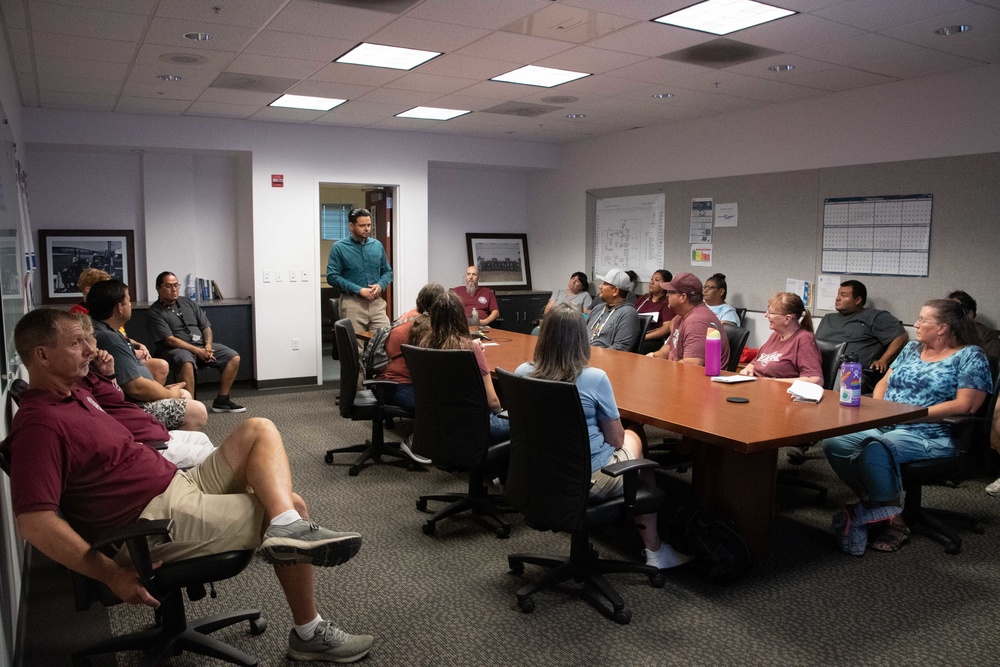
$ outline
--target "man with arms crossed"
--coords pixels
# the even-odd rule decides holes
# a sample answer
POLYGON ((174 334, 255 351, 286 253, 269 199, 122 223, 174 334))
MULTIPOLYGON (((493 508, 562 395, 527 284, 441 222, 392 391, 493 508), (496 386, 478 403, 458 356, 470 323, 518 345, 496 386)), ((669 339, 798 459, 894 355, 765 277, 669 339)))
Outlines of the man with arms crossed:
POLYGON ((709 327, 720 331, 721 343, 721 367, 725 369, 729 361, 729 347, 728 338, 718 318, 704 302, 702 281, 690 273, 679 273, 669 282, 664 282, 660 285, 667 292, 668 305, 677 315, 671 323, 672 331, 663 347, 647 355, 701 366, 705 366, 705 341, 709 327))
POLYGON ((467 318, 471 318, 473 309, 478 311, 479 325, 487 326, 496 320, 499 316, 498 306, 494 292, 488 288, 479 286, 479 269, 475 266, 469 266, 465 275, 465 284, 452 288, 462 301, 467 318))
POLYGON ((594 306, 587 321, 587 326, 591 347, 608 348, 623 351, 631 350, 639 335, 641 327, 639 316, 633 304, 628 302, 632 281, 625 271, 620 269, 611 269, 603 277, 597 276, 601 280, 594 306))
POLYGON ((21 536, 56 562, 104 583, 126 603, 159 606, 120 552, 115 560, 90 547, 89 542, 113 529, 121 529, 140 519, 173 518, 172 541, 150 545, 153 559, 168 562, 232 550, 256 548, 264 560, 276 566, 275 571, 296 625, 289 633, 288 656, 295 660, 355 661, 368 653, 374 640, 370 635, 351 635, 318 614, 314 597, 313 566, 337 566, 354 556, 361 547, 361 534, 327 530, 310 521, 304 500, 292 491, 291 475, 281 436, 272 422, 260 418, 244 420, 204 462, 188 471, 181 471, 154 450, 135 441, 131 433, 99 407, 91 394, 78 386, 96 352, 75 316, 52 308, 29 311, 15 326, 15 346, 30 375, 29 388, 23 393, 11 432, 11 494, 21 536))
POLYGON ((209 366, 218 369, 221 374, 219 391, 212 405, 212 412, 244 412, 246 408, 230 400, 230 390, 239 370, 240 356, 235 350, 214 341, 211 325, 203 310, 188 298, 180 296, 180 285, 176 275, 165 271, 158 275, 155 282, 158 298, 148 311, 148 323, 156 348, 157 355, 166 359, 174 370, 176 377, 193 391, 195 384, 195 367, 209 366))
POLYGON ((90 289, 87 299, 87 305, 93 321, 94 333, 99 348, 108 352, 114 359, 118 383, 129 399, 139 404, 168 428, 195 431, 203 429, 207 421, 207 412, 203 404, 194 400, 182 383, 164 386, 154 380, 150 372, 138 359, 130 342, 119 330, 131 318, 132 308, 127 286, 119 280, 110 280, 97 283, 90 289))
POLYGON ((862 393, 870 393, 908 341, 908 336, 899 320, 887 311, 866 308, 867 290, 864 284, 856 280, 848 280, 841 283, 835 301, 836 312, 824 315, 816 331, 815 337, 840 342, 847 342, 844 354, 856 354, 864 370, 862 393))
POLYGON ((386 303, 382 296, 383 292, 393 280, 393 273, 382 245, 377 239, 372 238, 372 221, 370 212, 363 208, 355 208, 349 212, 348 218, 350 231, 349 237, 336 242, 330 249, 326 273, 328 283, 341 291, 339 305, 341 316, 350 320, 356 332, 372 331, 390 324, 386 303))

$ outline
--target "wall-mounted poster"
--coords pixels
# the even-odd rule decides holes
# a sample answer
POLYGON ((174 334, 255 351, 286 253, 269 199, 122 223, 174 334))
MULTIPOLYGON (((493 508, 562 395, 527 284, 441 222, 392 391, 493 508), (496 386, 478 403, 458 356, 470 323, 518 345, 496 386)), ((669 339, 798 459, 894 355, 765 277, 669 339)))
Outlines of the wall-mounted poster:
POLYGON ((469 263, 479 269, 481 286, 511 290, 531 290, 531 279, 526 234, 508 234, 466 233, 469 263))

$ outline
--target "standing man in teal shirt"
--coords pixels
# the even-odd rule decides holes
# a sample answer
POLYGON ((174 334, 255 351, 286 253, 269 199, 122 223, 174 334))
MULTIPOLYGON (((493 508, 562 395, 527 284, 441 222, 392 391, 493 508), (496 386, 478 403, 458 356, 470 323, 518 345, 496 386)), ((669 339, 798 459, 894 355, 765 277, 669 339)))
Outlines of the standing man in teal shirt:
POLYGON ((335 243, 331 248, 328 259, 327 272, 327 283, 341 290, 340 305, 341 316, 351 320, 356 332, 376 329, 390 324, 386 304, 382 296, 385 289, 392 281, 393 274, 382 245, 378 240, 371 238, 372 230, 371 212, 363 208, 356 208, 351 210, 348 216, 350 236, 335 243))

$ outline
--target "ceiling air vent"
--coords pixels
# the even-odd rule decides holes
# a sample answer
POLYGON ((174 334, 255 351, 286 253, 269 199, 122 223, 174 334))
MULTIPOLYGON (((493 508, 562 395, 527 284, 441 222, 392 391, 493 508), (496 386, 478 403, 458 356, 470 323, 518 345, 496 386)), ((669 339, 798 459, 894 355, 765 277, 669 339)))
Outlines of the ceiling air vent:
POLYGON ((562 109, 564 107, 546 105, 542 105, 523 102, 511 101, 481 110, 481 113, 491 113, 529 118, 539 116, 554 111, 562 109))
POLYGON ((659 56, 659 58, 719 69, 767 57, 781 54, 782 52, 727 39, 717 39, 659 56))
POLYGON ((230 72, 222 72, 209 87, 246 91, 281 94, 300 81, 298 79, 253 75, 230 72))
POLYGON ((421 0, 310 0, 316 3, 379 11, 396 14, 402 14, 421 0))

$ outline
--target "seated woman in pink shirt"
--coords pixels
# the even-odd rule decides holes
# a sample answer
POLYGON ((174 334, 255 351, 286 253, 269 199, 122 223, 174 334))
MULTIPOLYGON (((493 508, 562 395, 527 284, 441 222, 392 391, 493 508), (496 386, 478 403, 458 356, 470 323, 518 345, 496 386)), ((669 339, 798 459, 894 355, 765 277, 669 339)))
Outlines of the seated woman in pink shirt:
POLYGON ((757 356, 742 370, 741 374, 779 379, 789 382, 797 379, 821 385, 824 383, 821 356, 815 340, 810 315, 799 296, 789 292, 779 292, 770 298, 766 314, 772 334, 759 350, 757 356))

